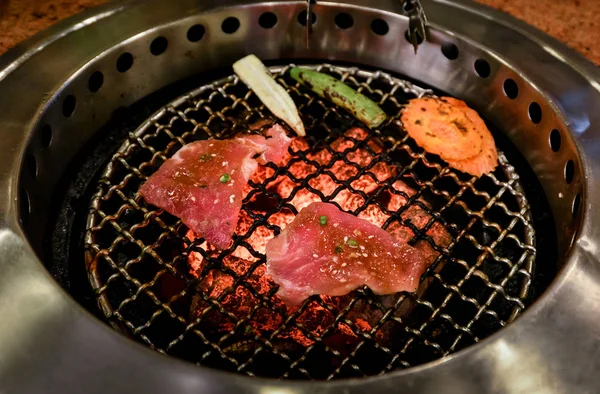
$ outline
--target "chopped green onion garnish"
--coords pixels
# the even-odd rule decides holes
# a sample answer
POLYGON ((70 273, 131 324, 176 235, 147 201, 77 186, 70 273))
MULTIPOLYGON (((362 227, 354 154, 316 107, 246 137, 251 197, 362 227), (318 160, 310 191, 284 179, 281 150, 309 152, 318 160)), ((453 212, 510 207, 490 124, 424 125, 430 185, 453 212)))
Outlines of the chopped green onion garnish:
POLYGON ((211 155, 209 154, 202 154, 200 157, 200 161, 202 162, 206 162, 210 160, 211 159, 211 155))
POLYGON ((321 226, 325 226, 327 223, 327 216, 323 215, 319 217, 319 222, 321 226))
POLYGON ((219 179, 221 183, 225 183, 229 182, 231 178, 229 174, 223 174, 219 179))
POLYGON ((359 246, 358 241, 357 241, 354 239, 348 239, 347 243, 350 247, 355 248, 357 248, 359 246))
POLYGON ((334 251, 336 254, 340 254, 343 250, 343 246, 339 245, 337 245, 334 250, 334 251))

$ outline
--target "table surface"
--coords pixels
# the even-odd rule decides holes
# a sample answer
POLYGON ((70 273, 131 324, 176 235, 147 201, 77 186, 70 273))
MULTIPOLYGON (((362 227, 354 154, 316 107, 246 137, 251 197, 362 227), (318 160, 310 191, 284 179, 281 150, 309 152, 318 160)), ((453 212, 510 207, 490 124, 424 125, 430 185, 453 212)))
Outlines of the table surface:
MULTIPOLYGON (((600 0, 475 0, 481 3, 504 11, 537 27, 577 50, 593 62, 600 66, 600 0)), ((106 0, 0 0, 0 55, 11 47, 60 20, 91 7, 107 2, 106 0)))

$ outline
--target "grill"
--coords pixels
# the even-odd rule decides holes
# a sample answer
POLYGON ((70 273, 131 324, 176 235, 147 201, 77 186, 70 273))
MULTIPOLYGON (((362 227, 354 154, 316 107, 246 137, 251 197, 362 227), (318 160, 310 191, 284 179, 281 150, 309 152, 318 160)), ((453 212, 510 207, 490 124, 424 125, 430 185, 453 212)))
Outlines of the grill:
POLYGON ((184 144, 200 139, 229 138, 258 124, 275 122, 253 94, 233 76, 203 86, 165 106, 129 136, 103 172, 92 200, 85 243, 88 275, 105 316, 117 328, 158 351, 204 365, 257 376, 302 379, 331 379, 375 375, 432 361, 477 342, 514 320, 526 308, 536 255, 535 236, 529 207, 516 170, 501 153, 500 168, 479 180, 454 171, 433 156, 420 150, 403 130, 398 118, 406 100, 434 93, 386 73, 323 64, 315 68, 340 78, 380 103, 391 118, 379 131, 351 131, 361 126, 342 111, 304 90, 286 75, 287 67, 272 67, 272 71, 296 100, 308 131, 306 139, 296 139, 290 148, 291 158, 281 166, 267 164, 252 177, 232 246, 223 251, 210 250, 202 239, 197 239, 174 217, 145 203, 136 193, 141 183, 184 144), (410 243, 428 251, 433 262, 416 295, 374 296, 366 287, 344 297, 313 296, 297 308, 287 308, 275 294, 278 287, 264 276, 264 244, 303 207, 317 200, 326 201, 377 224, 410 243))
POLYGON ((84 387, 89 394, 145 392, 273 394, 277 393, 444 392, 474 393, 585 392, 597 387, 595 375, 581 372, 600 368, 598 323, 593 319, 600 297, 599 192, 600 91, 598 70, 552 40, 505 15, 464 0, 419 0, 431 24, 415 55, 408 19, 418 22, 416 2, 353 0, 307 1, 215 0, 151 0, 112 3, 56 27, 0 60, 0 109, 0 145, 4 165, 0 169, 0 337, 3 348, 0 391, 76 394, 84 387), (263 59, 298 104, 309 135, 293 141, 287 162, 260 167, 249 184, 231 248, 215 251, 171 216, 137 197, 139 186, 186 142, 263 132, 275 120, 232 74, 231 64, 251 52, 263 59), (363 287, 343 297, 315 296, 290 309, 276 296, 277 286, 265 276, 264 246, 309 202, 322 200, 370 221, 422 251, 432 262, 416 293, 376 296, 363 287), (486 120, 500 151, 501 164, 493 174, 476 179, 455 171, 417 147, 404 131, 397 115, 412 97, 444 95, 462 98, 486 120), (294 83, 286 74, 290 64, 305 64, 342 79, 380 103, 391 119, 377 130, 366 130, 347 114, 294 83))

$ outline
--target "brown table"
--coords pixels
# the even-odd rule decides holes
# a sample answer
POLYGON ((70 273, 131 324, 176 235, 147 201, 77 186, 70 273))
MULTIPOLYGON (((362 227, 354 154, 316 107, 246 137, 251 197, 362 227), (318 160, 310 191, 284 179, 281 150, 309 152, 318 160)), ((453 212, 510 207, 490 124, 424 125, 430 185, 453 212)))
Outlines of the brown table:
MULTIPOLYGON (((535 26, 567 44, 586 56, 600 66, 600 0, 476 0, 479 2, 507 12, 535 26)), ((39 31, 58 21, 90 7, 107 2, 104 0, 0 0, 0 54, 39 31)))

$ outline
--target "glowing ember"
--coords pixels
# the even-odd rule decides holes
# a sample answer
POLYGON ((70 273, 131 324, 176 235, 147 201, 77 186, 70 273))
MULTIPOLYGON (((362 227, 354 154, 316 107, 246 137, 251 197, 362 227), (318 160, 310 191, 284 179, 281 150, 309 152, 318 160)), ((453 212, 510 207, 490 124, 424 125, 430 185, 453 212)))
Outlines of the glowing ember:
MULTIPOLYGON (((279 297, 274 295, 277 285, 264 276, 265 266, 261 259, 266 244, 274 235, 274 231, 263 225, 257 225, 249 212, 264 214, 278 208, 277 198, 254 193, 241 212, 235 233, 260 255, 252 254, 245 246, 238 246, 233 252, 218 260, 219 252, 205 242, 195 247, 203 251, 190 253, 188 261, 191 274, 199 280, 191 311, 191 318, 201 317, 200 326, 204 332, 219 336, 234 330, 243 337, 253 338, 257 335, 267 338, 281 348, 286 350, 309 346, 325 334, 325 329, 333 323, 338 313, 346 307, 352 299, 352 295, 341 297, 320 296, 327 308, 312 301, 292 323, 285 323, 287 317, 297 308, 288 308, 279 297), (219 298, 223 311, 218 310, 210 300, 219 298)), ((319 192, 346 211, 355 211, 365 205, 365 199, 383 187, 385 182, 398 174, 396 166, 381 161, 370 168, 368 173, 353 180, 349 189, 340 186, 340 182, 356 177, 360 170, 367 167, 382 149, 373 139, 360 148, 355 147, 369 135, 363 130, 356 128, 345 132, 345 138, 334 141, 329 148, 305 155, 312 164, 288 155, 283 162, 291 163, 287 175, 281 174, 266 185, 266 190, 282 199, 292 197, 289 204, 299 211, 311 203, 322 199, 315 191, 319 192), (293 179, 304 180, 308 178, 311 189, 302 188, 293 179), (315 177, 316 165, 326 168, 325 172, 315 177), (333 156, 346 151, 345 161, 333 156)), ((346 315, 346 323, 340 323, 322 339, 329 346, 342 352, 358 341, 357 332, 369 333, 384 315, 381 310, 359 299, 346 315)), ((397 212, 417 192, 401 181, 395 181, 389 188, 378 195, 377 200, 358 213, 359 217, 382 227, 390 217, 377 204, 392 212, 397 212)), ((416 228, 423 229, 431 219, 430 215, 418 205, 410 205, 401 215, 402 220, 409 220, 416 228)), ((268 224, 283 229, 294 219, 294 213, 285 207, 267 218, 268 224)), ((394 220, 386 230, 404 243, 416 236, 410 228, 394 220)), ((426 233, 441 247, 447 246, 451 235, 436 221, 426 233)), ((263 184, 274 175, 275 171, 267 166, 260 166, 251 180, 252 184, 263 184)), ((430 263, 439 255, 427 241, 420 240, 414 245, 425 252, 430 263)), ((293 139, 290 149, 295 152, 309 152, 309 147, 303 139, 293 139)), ((383 341, 392 336, 384 329, 380 329, 373 335, 383 341)), ((393 306, 397 295, 380 297, 382 303, 393 306)), ((230 350, 235 353, 254 349, 235 345, 230 350)), ((254 190, 249 184, 243 192, 246 197, 254 190)), ((191 230, 187 235, 190 240, 195 240, 191 230)), ((418 200, 427 207, 426 201, 418 200)))

